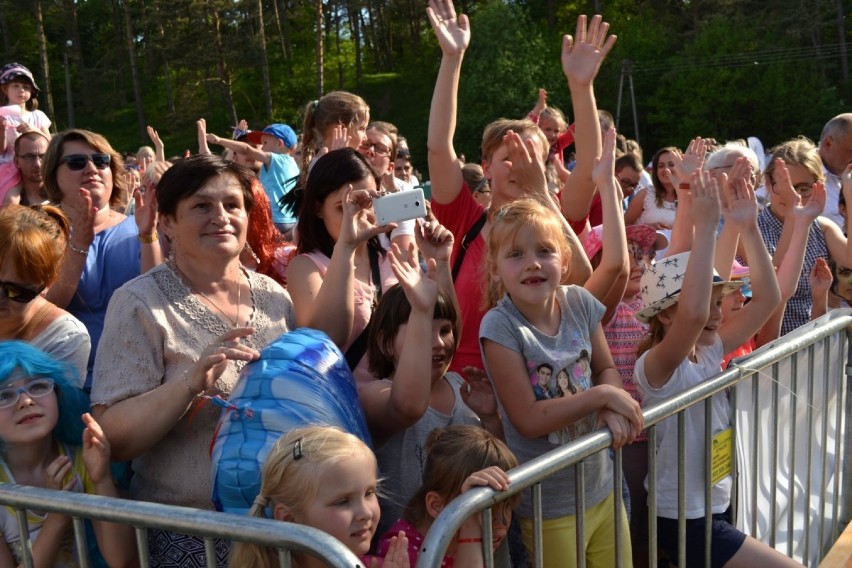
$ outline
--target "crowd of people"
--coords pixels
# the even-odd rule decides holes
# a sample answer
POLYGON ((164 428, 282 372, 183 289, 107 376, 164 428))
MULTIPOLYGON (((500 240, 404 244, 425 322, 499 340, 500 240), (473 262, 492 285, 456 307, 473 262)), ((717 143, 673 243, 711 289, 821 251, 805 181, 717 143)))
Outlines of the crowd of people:
MULTIPOLYGON (((713 376, 731 361, 852 300, 852 244, 848 240, 847 201, 852 199, 852 112, 828 119, 817 143, 798 135, 759 155, 742 140, 722 144, 696 136, 685 150, 670 145, 655 151, 647 171, 639 145, 616 134, 610 115, 596 106, 593 80, 616 39, 600 16, 578 18, 576 32, 565 36, 560 57, 575 120, 548 104, 544 88, 528 117, 497 119, 483 129, 480 164, 466 163, 453 149, 461 68, 471 37, 470 21, 447 0, 430 0, 426 13, 442 53, 428 120, 429 211, 426 217, 379 225, 372 204, 383 194, 411 191, 420 184, 406 141, 392 123, 375 119, 360 95, 336 90, 306 104, 300 132, 283 123, 252 131, 243 120, 230 138, 208 133, 205 119, 197 121, 198 153, 169 159, 157 131, 148 127, 153 146, 123 156, 99 133, 76 129, 50 134, 51 120, 37 109, 38 88, 30 70, 16 62, 0 68, 0 285, 0 481, 211 510, 210 444, 222 408, 209 401, 227 399, 242 371, 272 340, 299 326, 321 330, 345 354, 373 444, 331 426, 305 425, 277 441, 266 461, 252 515, 305 524, 326 531, 374 566, 413 566, 431 523, 451 499, 475 486, 509 489, 508 470, 604 426, 623 453, 625 507, 615 515, 614 460, 604 452, 586 460, 583 500, 586 561, 591 566, 648 566, 647 447, 641 407, 671 398, 713 376), (109 462, 121 464, 125 473, 114 481, 109 462), (624 556, 616 559, 616 533, 624 556)), ((726 393, 687 411, 687 565, 704 565, 704 413, 710 408, 713 437, 731 430, 726 393)), ((713 566, 795 565, 792 560, 734 528, 730 515, 732 479, 729 471, 711 487, 713 566)), ((543 566, 562 566, 577 557, 574 469, 569 467, 542 483, 543 566)), ((674 565, 678 557, 678 424, 671 418, 657 428, 657 530, 660 552, 674 565)), ((493 508, 491 535, 499 565, 525 566, 534 559, 532 497, 526 492, 493 508)), ((35 566, 74 565, 70 516, 28 512, 35 566)), ((204 545, 197 537, 148 529, 151 566, 205 566, 204 545)), ((114 567, 137 564, 132 528, 95 522, 95 554, 114 567)), ((465 522, 444 558, 444 566, 482 566, 483 528, 477 515, 465 522)), ((218 566, 276 566, 274 550, 220 540, 215 545, 218 566)), ((0 567, 20 564, 23 546, 14 509, 0 508, 0 567)), ((318 559, 296 554, 297 566, 315 566, 318 559)))

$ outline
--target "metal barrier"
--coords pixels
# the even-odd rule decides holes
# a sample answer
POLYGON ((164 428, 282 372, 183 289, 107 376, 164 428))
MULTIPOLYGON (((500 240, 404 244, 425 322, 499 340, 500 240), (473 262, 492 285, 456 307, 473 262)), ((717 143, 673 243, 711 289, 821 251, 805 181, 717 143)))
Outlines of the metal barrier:
POLYGON ((0 504, 17 509, 24 554, 24 567, 33 568, 25 509, 58 513, 72 516, 79 566, 85 568, 91 565, 88 557, 83 519, 93 519, 118 523, 136 527, 136 540, 140 566, 149 566, 146 528, 160 529, 204 538, 207 567, 216 568, 215 539, 243 542, 273 547, 279 549, 279 564, 289 568, 291 564, 290 551, 305 552, 325 561, 330 566, 341 567, 364 568, 357 556, 337 540, 324 532, 307 526, 272 520, 188 508, 24 486, 0 484, 0 504))
MULTIPOLYGON (((817 565, 849 520, 852 475, 840 468, 847 440, 852 436, 852 422, 844 417, 850 409, 849 384, 852 366, 847 366, 848 329, 852 322, 852 309, 837 310, 734 362, 730 368, 698 386, 644 410, 645 423, 649 433, 649 566, 657 566, 656 495, 656 424, 677 414, 679 431, 679 566, 685 566, 684 523, 684 409, 702 403, 709 409, 710 397, 751 378, 751 384, 732 389, 731 412, 736 412, 738 391, 748 387, 756 412, 761 389, 766 390, 765 373, 771 367, 769 388, 773 412, 789 402, 789 424, 777 413, 768 430, 759 425, 750 428, 750 439, 737 441, 738 451, 734 452, 732 504, 736 516, 738 507, 750 504, 755 518, 743 525, 744 532, 762 537, 763 541, 774 547, 778 530, 786 527, 786 554, 792 557, 795 538, 804 536, 802 560, 806 565, 817 565), (750 474, 751 488, 746 494, 737 494, 738 480, 738 461, 749 455, 764 457, 779 474, 757 479, 757 468, 750 474), (821 467, 821 479, 813 480, 808 472, 803 482, 793 474, 803 453, 807 456, 804 469, 809 472, 817 449, 821 467), (758 486, 768 488, 769 515, 758 508, 758 486), (816 409, 809 399, 819 385, 816 378, 822 378, 823 405, 816 409), (789 492, 784 526, 776 521, 784 512, 775 503, 783 492, 789 492), (814 377, 818 351, 822 352, 822 374, 814 377), (790 376, 781 376, 779 369, 788 363, 791 367, 790 376), (794 535, 794 516, 805 523, 794 535), (799 369, 804 363, 806 380, 798 381, 799 369), (797 424, 800 412, 805 413, 807 424, 797 424), (766 534, 757 535, 758 524, 762 524, 766 534), (778 434, 786 426, 790 426, 791 434, 778 434), (758 523, 757 514, 763 514, 763 523, 758 523), (788 484, 779 488, 779 478, 788 484), (789 379, 793 387, 782 386, 789 379), (792 510, 801 501, 805 506, 792 510), (830 444, 830 433, 837 434, 830 444), (833 376, 837 386, 829 385, 833 376), (818 493, 815 504, 812 490, 818 493), (826 504, 827 494, 834 498, 826 504), (770 443, 762 441, 768 434, 770 443)), ((497 492, 485 487, 466 492, 446 506, 428 531, 416 567, 437 568, 461 524, 473 514, 482 513, 483 551, 487 566, 493 566, 490 507, 527 489, 532 491, 535 567, 542 567, 541 506, 541 482, 556 472, 571 467, 576 467, 576 482, 578 567, 585 567, 583 512, 583 459, 608 449, 613 439, 606 428, 587 435, 509 471, 510 491, 497 492)), ((614 478, 615 509, 612 516, 618 530, 617 514, 621 501, 621 450, 615 451, 614 478)), ((704 479, 706 516, 710 518, 710 467, 704 479)), ((705 434, 705 463, 710 463, 709 410, 705 434)), ((621 563, 621 541, 616 531, 616 556, 621 563)), ((733 441, 742 437, 732 416, 733 441)), ((711 537, 708 522, 704 539, 711 537)), ((709 566, 709 547, 704 563, 709 566)))

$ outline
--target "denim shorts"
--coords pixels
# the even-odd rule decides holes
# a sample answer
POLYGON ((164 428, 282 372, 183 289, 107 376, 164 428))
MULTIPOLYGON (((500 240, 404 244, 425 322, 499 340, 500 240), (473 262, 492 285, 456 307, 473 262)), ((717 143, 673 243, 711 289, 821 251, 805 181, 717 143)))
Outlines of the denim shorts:
MULTIPOLYGON (((711 553, 711 567, 716 568, 721 568, 735 555, 745 541, 746 535, 735 528, 730 522, 730 509, 724 513, 714 514, 712 522, 711 553)), ((688 567, 703 567, 705 552, 705 517, 686 520, 686 563, 688 567)), ((677 519, 657 517, 658 545, 666 555, 670 563, 676 566, 678 558, 678 523, 677 519)))

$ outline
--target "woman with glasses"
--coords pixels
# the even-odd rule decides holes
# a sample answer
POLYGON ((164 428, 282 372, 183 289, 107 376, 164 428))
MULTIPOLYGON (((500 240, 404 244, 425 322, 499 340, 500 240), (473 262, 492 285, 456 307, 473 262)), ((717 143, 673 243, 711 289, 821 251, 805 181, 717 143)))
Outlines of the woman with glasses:
POLYGON ((47 290, 46 299, 66 309, 84 323, 91 337, 92 345, 85 388, 91 386, 91 373, 107 307, 113 292, 124 283, 158 264, 160 253, 155 226, 155 217, 139 196, 135 216, 130 218, 119 212, 125 189, 124 165, 121 157, 102 135, 84 130, 68 130, 53 137, 46 152, 43 167, 45 188, 51 201, 58 204, 69 221, 70 229, 66 253, 60 262, 56 282, 47 290))
POLYGON ((76 371, 76 385, 81 388, 85 379, 90 349, 90 337, 84 325, 71 314, 46 300, 41 293, 55 282, 59 264, 66 251, 65 244, 68 238, 68 222, 59 210, 50 206, 37 209, 15 205, 0 210, 0 340, 20 340, 28 342, 68 365, 76 371))
MULTIPOLYGON (((88 398, 76 385, 73 369, 32 346, 20 341, 0 341, 0 482, 113 497, 119 496, 110 471, 110 446, 100 427, 89 413, 88 398)), ((16 511, 11 507, 0 507, 0 524, 5 546, 0 545, 0 566, 22 565, 24 547, 32 543, 31 552, 34 566, 76 566, 75 540, 72 531, 72 519, 65 515, 28 510, 24 512, 29 533, 21 535, 16 511)), ((131 566, 135 564, 132 526, 93 521, 98 549, 103 558, 89 556, 99 566, 105 559, 109 566, 131 566)), ((89 554, 97 553, 90 542, 89 554)))
MULTIPOLYGON (((117 460, 132 460, 134 475, 130 487, 131 497, 138 500, 212 510, 209 444, 222 409, 244 365, 258 358, 260 350, 294 326, 293 306, 288 293, 272 279, 244 268, 238 260, 246 242, 250 214, 255 205, 253 187, 256 180, 249 169, 210 154, 189 157, 165 171, 157 187, 157 201, 162 233, 171 246, 169 260, 119 288, 110 302, 104 325, 104 338, 97 355, 92 390, 93 413, 102 426, 117 460)), ((195 551, 205 548, 201 539, 161 530, 148 530, 148 547, 152 566, 207 566, 195 551)), ((218 566, 227 563, 227 542, 216 543, 218 566)))
MULTIPOLYGON (((810 275, 818 257, 844 265, 852 266, 852 250, 842 229, 826 217, 819 216, 825 204, 824 169, 817 149, 810 140, 800 137, 783 143, 773 149, 764 176, 770 202, 758 216, 758 227, 776 266, 788 261, 793 252, 797 252, 795 271, 799 275, 797 286, 787 302, 780 330, 781 336, 810 321, 812 302, 810 275), (804 251, 791 243, 804 243, 804 251), (806 223, 796 223, 796 219, 805 219, 806 223)), ((846 199, 852 199, 852 184, 845 184, 842 190, 846 199)))

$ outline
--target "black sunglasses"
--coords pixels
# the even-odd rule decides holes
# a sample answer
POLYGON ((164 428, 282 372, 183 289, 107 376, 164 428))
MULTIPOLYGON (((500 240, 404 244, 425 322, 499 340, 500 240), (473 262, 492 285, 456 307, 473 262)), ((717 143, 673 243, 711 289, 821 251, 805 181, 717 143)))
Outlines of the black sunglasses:
POLYGON ((0 281, 0 290, 2 290, 2 295, 9 300, 20 303, 28 303, 41 293, 42 289, 38 290, 34 290, 25 287, 18 284, 5 282, 0 281))
POLYGON ((96 153, 91 155, 81 154, 72 154, 64 156, 60 159, 60 163, 65 163, 70 170, 78 171, 84 169, 90 159, 97 169, 102 170, 108 168, 111 162, 111 155, 104 153, 96 153))

